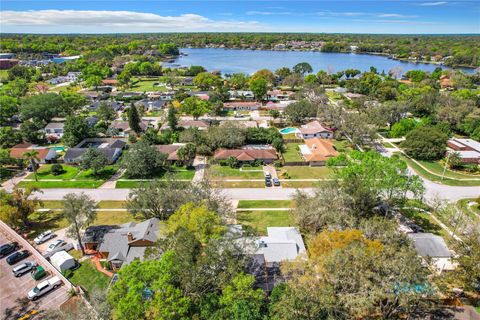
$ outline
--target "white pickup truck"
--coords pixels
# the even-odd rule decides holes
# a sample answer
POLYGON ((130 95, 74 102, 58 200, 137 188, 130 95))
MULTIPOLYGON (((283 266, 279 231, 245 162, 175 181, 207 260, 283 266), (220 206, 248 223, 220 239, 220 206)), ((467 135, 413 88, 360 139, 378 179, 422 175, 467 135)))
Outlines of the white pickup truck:
POLYGON ((35 287, 30 291, 29 291, 27 295, 29 300, 35 300, 37 299, 48 292, 58 287, 62 284, 62 282, 59 277, 53 277, 51 278, 41 282, 35 287))

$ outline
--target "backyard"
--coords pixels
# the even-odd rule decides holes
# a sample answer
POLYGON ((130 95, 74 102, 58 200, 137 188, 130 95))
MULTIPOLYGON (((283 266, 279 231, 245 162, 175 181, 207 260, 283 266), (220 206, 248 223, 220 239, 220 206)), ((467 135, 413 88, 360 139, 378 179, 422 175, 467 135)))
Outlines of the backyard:
POLYGON ((258 235, 266 235, 267 227, 277 227, 296 226, 293 218, 288 210, 257 210, 252 210, 250 211, 241 211, 237 212, 237 222, 245 226, 247 230, 249 229, 258 235))
POLYGON ((286 150, 283 154, 283 159, 284 157, 285 162, 303 162, 303 159, 297 147, 303 143, 289 143, 287 144, 286 145, 286 150))
POLYGON ((91 293, 95 290, 104 290, 107 288, 111 278, 97 270, 89 258, 81 262, 81 266, 77 269, 71 272, 72 273, 68 272, 66 276, 74 285, 81 286, 87 293, 91 293))

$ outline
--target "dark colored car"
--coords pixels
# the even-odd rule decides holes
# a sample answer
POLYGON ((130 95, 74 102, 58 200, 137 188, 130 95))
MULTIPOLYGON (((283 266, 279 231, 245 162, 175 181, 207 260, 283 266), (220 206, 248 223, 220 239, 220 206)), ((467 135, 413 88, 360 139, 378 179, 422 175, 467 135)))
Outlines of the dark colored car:
POLYGON ((17 242, 13 242, 11 243, 5 244, 1 246, 0 247, 0 258, 2 258, 7 255, 13 252, 19 248, 19 246, 17 242))
POLYGON ((27 250, 21 250, 23 251, 19 251, 15 252, 9 256, 8 256, 6 260, 9 265, 12 265, 24 259, 30 255, 29 251, 27 250))
POLYGON ((271 187, 272 185, 272 181, 269 179, 265 179, 265 186, 267 187, 271 187))
POLYGON ((273 185, 276 186, 280 186, 280 182, 278 178, 274 178, 273 181, 273 185))

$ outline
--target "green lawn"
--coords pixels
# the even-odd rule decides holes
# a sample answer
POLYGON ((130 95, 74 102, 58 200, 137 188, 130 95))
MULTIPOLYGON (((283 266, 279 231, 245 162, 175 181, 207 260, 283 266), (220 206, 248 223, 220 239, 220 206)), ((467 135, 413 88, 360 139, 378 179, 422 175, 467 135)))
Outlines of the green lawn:
POLYGON ((264 178, 263 171, 253 171, 247 167, 245 171, 241 171, 237 168, 232 168, 228 166, 221 166, 216 164, 210 166, 208 170, 208 174, 209 178, 214 179, 260 179, 264 178))
POLYGON ((303 159, 297 147, 298 146, 302 144, 300 143, 290 143, 286 145, 286 150, 284 154, 283 152, 283 157, 286 162, 299 162, 303 161, 303 159))
POLYGON ((345 139, 343 140, 339 140, 333 139, 332 141, 336 150, 339 152, 348 152, 353 150, 349 141, 345 139))
POLYGON ((4 81, 7 80, 8 76, 8 70, 0 70, 0 81, 4 81))
POLYGON ((73 181, 68 181, 21 181, 19 184, 20 187, 35 187, 40 189, 59 188, 97 188, 103 184, 103 181, 73 181))
MULTIPOLYGON (((451 170, 447 168, 445 175, 445 177, 455 179, 479 179, 480 181, 480 175, 477 175, 456 171, 451 170)), ((424 167, 438 175, 442 175, 444 168, 443 164, 442 164, 438 161, 427 161, 417 160, 418 162, 424 166, 424 167)))
POLYGON ((96 289, 104 290, 107 288, 110 281, 110 278, 104 274, 98 271, 90 260, 83 260, 79 268, 73 271, 71 275, 68 275, 69 280, 75 285, 79 285, 89 293, 90 293, 96 289))
POLYGON ((289 211, 242 211, 237 213, 237 221, 248 229, 250 229, 259 235, 265 235, 267 227, 278 227, 293 226, 295 225, 294 220, 289 211))
POLYGON ((291 181, 285 180, 287 181, 282 181, 281 184, 283 188, 313 188, 317 187, 322 183, 319 181, 291 181))
POLYGON ((256 208, 289 208, 293 206, 293 201, 289 200, 240 200, 238 204, 237 208, 245 209, 256 208))
POLYGON ((102 170, 97 173, 97 175, 93 175, 93 171, 91 169, 87 170, 80 171, 76 177, 74 178, 77 180, 106 180, 108 179, 118 171, 119 167, 119 165, 107 165, 109 166, 105 166, 102 170))
POLYGON ((286 134, 283 134, 282 137, 284 140, 287 139, 299 139, 296 135, 295 133, 290 133, 286 134))
MULTIPOLYGON (((162 172, 151 178, 153 179, 165 179, 167 174, 171 175, 174 178, 178 180, 192 180, 195 174, 195 169, 186 169, 183 167, 172 167, 171 170, 162 172)), ((138 187, 142 184, 150 181, 151 180, 131 179, 121 179, 116 182, 116 188, 134 188, 138 187)))
POLYGON ((221 188, 264 188, 265 186, 264 182, 262 181, 213 181, 212 184, 214 187, 221 188))
POLYGON ((429 180, 434 182, 441 183, 446 185, 455 186, 480 186, 480 180, 461 180, 453 178, 453 179, 446 176, 443 180, 438 176, 430 173, 425 170, 410 159, 402 155, 399 156, 406 161, 410 167, 414 169, 416 173, 429 180))
POLYGON ((330 178, 331 170, 330 168, 324 167, 297 166, 283 166, 278 174, 280 178, 284 178, 282 174, 284 172, 288 173, 289 177, 292 179, 325 179, 330 178))
POLYGON ((424 232, 431 233, 445 237, 449 237, 445 230, 428 214, 414 209, 401 209, 401 213, 418 225, 424 229, 424 232))
MULTIPOLYGON (((124 208, 125 201, 106 200, 104 201, 99 201, 98 204, 98 208, 101 209, 120 209, 124 208)), ((61 209, 63 206, 63 201, 61 200, 50 200, 46 201, 42 201, 44 205, 43 204, 43 208, 50 209, 61 209)))
POLYGON ((458 204, 462 210, 462 211, 468 215, 473 218, 480 218, 480 204, 476 202, 476 199, 463 199, 459 201, 458 200, 458 204), (470 202, 476 203, 470 206, 468 205, 470 202))
POLYGON ((140 80, 139 78, 132 78, 132 83, 129 88, 126 89, 126 91, 136 91, 140 92, 151 91, 165 91, 167 90, 165 86, 162 86, 154 85, 156 82, 157 84, 160 82, 158 78, 156 79, 144 79, 140 80))
MULTIPOLYGON (((81 170, 77 167, 70 166, 66 165, 62 165, 64 171, 62 174, 58 175, 54 175, 50 173, 50 172, 52 165, 50 164, 44 164, 46 165, 42 165, 37 171, 37 174, 38 180, 47 180, 54 179, 69 180, 73 179, 79 172, 81 170)), ((35 178, 34 173, 31 173, 25 178, 34 180, 35 178)))

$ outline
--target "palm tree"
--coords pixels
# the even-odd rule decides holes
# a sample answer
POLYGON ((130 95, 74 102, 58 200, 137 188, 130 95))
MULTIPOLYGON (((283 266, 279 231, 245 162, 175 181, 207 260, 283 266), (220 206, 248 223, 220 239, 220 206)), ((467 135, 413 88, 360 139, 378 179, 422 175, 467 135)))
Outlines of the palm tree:
POLYGON ((38 157, 38 151, 34 150, 30 150, 32 151, 28 151, 23 154, 23 158, 28 162, 29 162, 32 168, 34 174, 35 180, 36 181, 38 181, 37 174, 37 160, 38 162, 40 161, 38 157))
POLYGON ((196 152, 196 147, 193 143, 189 143, 184 146, 179 149, 178 149, 177 153, 178 157, 187 167, 191 165, 191 161, 195 158, 196 152))

